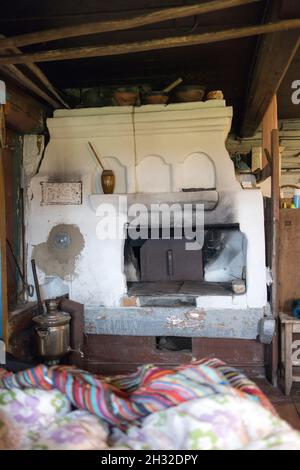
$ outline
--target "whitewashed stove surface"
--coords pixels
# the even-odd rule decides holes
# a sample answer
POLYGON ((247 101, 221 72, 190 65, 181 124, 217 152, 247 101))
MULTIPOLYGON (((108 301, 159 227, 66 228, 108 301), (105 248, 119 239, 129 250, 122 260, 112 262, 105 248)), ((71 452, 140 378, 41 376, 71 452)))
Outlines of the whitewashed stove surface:
MULTIPOLYGON (((96 316, 110 316, 117 312, 118 318, 123 314, 125 323, 136 314, 148 315, 147 310, 121 308, 128 294, 124 270, 124 238, 112 240, 99 240, 95 234, 99 218, 95 212, 98 202, 117 202, 118 194, 110 196, 102 194, 100 182, 100 170, 88 146, 88 141, 92 142, 106 166, 116 172, 116 192, 149 203, 175 195, 176 201, 198 196, 184 194, 181 189, 194 188, 216 188, 220 201, 215 210, 205 212, 208 223, 237 223, 247 240, 246 266, 247 292, 241 296, 220 296, 214 295, 198 296, 195 308, 205 310, 207 327, 197 330, 199 335, 230 337, 256 337, 259 321, 268 311, 265 258, 265 245, 263 199, 260 190, 243 190, 235 177, 233 164, 225 147, 225 141, 231 126, 232 108, 226 106, 224 101, 213 100, 201 103, 174 104, 167 106, 157 106, 97 108, 55 111, 53 118, 47 121, 50 139, 38 174, 30 179, 27 190, 26 227, 28 250, 28 272, 30 277, 30 260, 35 247, 45 244, 52 229, 59 224, 76 226, 82 235, 85 244, 74 260, 74 272, 59 277, 51 268, 51 262, 38 272, 45 295, 49 294, 49 285, 54 286, 50 295, 68 292, 71 298, 85 305, 87 326, 96 321, 96 316), (41 182, 76 182, 82 181, 82 205, 41 205, 41 182)), ((125 226, 128 221, 128 213, 120 214, 121 223, 125 226)))

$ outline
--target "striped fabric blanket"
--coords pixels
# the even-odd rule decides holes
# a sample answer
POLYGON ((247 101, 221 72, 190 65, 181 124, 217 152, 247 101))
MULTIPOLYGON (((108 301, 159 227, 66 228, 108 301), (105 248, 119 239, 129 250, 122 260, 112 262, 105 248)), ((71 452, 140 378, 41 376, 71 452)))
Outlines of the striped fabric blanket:
POLYGON ((125 429, 133 422, 137 422, 151 414, 200 398, 206 398, 218 395, 225 395, 249 399, 261 404, 275 415, 276 413, 268 400, 258 387, 244 375, 217 359, 206 359, 171 369, 159 368, 152 365, 143 366, 136 373, 123 376, 109 377, 97 376, 73 367, 63 366, 47 367, 43 365, 15 374, 0 369, 0 388, 9 390, 26 388, 48 390, 58 390, 78 409, 85 410, 98 417, 110 425, 125 429))

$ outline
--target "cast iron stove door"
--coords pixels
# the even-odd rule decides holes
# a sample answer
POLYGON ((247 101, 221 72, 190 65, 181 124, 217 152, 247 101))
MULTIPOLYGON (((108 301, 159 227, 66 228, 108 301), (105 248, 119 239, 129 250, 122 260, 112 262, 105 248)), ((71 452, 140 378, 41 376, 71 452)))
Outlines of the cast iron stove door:
POLYGON ((186 244, 188 241, 184 239, 178 240, 170 239, 172 240, 148 240, 141 249, 141 282, 169 281, 203 281, 203 273, 202 250, 192 251, 186 250, 186 244))

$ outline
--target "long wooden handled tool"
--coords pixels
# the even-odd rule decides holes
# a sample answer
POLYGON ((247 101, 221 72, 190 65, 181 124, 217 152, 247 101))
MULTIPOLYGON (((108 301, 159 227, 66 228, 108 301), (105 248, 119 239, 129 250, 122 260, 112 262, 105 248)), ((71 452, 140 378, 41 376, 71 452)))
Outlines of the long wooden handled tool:
POLYGON ((92 144, 90 143, 92 142, 88 142, 89 145, 94 155, 103 171, 105 171, 105 170, 102 164, 100 159, 97 154, 92 144))
POLYGON ((37 275, 36 264, 34 259, 31 259, 31 263, 33 276, 34 280, 36 295, 37 296, 38 310, 39 314, 43 314, 44 313, 43 304, 41 297, 40 289, 37 275))
POLYGON ((173 82, 168 86, 166 87, 162 90, 164 93, 168 93, 170 92, 180 84, 184 81, 183 80, 182 78, 179 78, 173 82))
POLYGON ((19 263, 11 245, 10 241, 6 238, 6 242, 9 249, 11 255, 13 259, 18 273, 22 282, 23 288, 23 290, 20 295, 21 296, 23 292, 27 291, 26 292, 29 297, 33 297, 34 293, 34 286, 29 284, 28 284, 22 271, 20 267, 19 263))

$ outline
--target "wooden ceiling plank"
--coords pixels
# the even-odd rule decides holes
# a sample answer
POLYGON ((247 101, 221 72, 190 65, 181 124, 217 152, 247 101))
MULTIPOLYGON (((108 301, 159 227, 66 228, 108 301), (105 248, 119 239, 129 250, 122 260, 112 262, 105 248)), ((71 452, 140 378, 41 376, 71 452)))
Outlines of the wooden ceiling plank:
MULTIPOLYGON (((35 83, 20 70, 13 65, 8 65, 0 67, 3 72, 11 78, 16 80, 31 91, 44 100, 49 104, 56 109, 60 107, 61 105, 69 109, 69 106, 61 97, 55 88, 42 71, 37 65, 33 63, 29 63, 24 66, 31 72, 33 76, 37 78, 41 83, 50 93, 50 95, 44 91, 35 83), (57 98, 58 102, 54 99, 53 99, 51 95, 55 96, 57 98)), ((21 53, 20 49, 14 47, 9 48, 5 48, 3 52, 4 52, 8 55, 21 53)), ((0 37, 5 38, 4 35, 0 37)))
POLYGON ((271 36, 265 39, 260 50, 247 99, 247 103, 245 113, 245 117, 240 132, 241 137, 252 137, 261 123, 264 116, 273 97, 277 92, 296 53, 300 44, 299 33, 294 34, 283 32, 271 36))
POLYGON ((57 101, 53 99, 37 85, 19 70, 16 66, 12 65, 0 65, 0 71, 6 76, 20 83, 25 88, 41 98, 55 109, 59 108, 60 106, 57 101))
POLYGON ((29 63, 25 65, 41 82, 57 99, 62 106, 69 109, 70 107, 62 98, 55 88, 52 84, 47 77, 37 65, 33 63, 29 63))
POLYGON ((241 28, 235 28, 219 31, 186 36, 172 37, 156 40, 150 40, 146 41, 112 45, 92 46, 44 51, 32 53, 27 53, 9 56, 0 56, 0 64, 15 64, 77 59, 92 57, 100 57, 134 53, 180 47, 214 43, 229 40, 242 38, 283 31, 288 31, 300 28, 300 18, 295 19, 286 20, 257 25, 249 26, 241 28))
POLYGON ((56 40, 102 33, 107 32, 126 30, 170 20, 209 13, 259 2, 262 0, 225 0, 213 0, 205 3, 200 3, 193 5, 179 7, 167 8, 148 13, 131 18, 107 21, 86 23, 78 25, 57 28, 20 35, 8 38, 4 38, 0 39, 0 50, 9 47, 19 47, 42 43, 56 40))
MULTIPOLYGON (((264 37, 261 42, 257 55, 256 62, 252 74, 251 81, 246 99, 245 113, 243 121, 239 131, 240 137, 252 137, 262 122, 264 116, 274 96, 277 92, 300 46, 300 30, 296 31, 279 31, 264 37)), ((268 15, 272 19, 278 15, 278 2, 274 2, 272 9, 268 15)), ((300 16, 300 7, 297 12, 300 16)))

